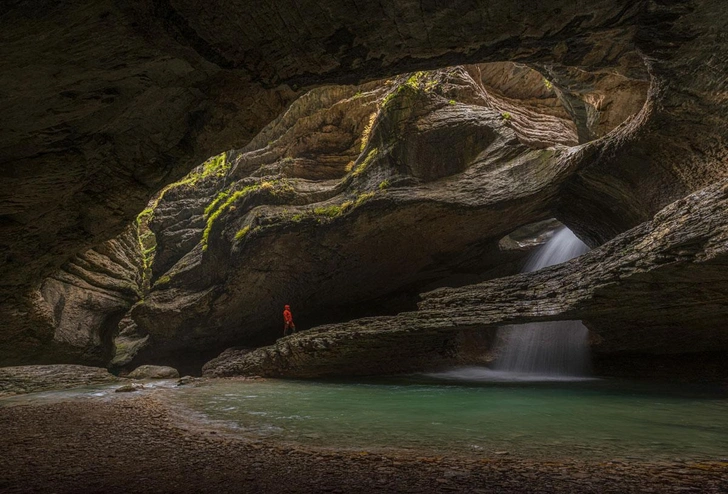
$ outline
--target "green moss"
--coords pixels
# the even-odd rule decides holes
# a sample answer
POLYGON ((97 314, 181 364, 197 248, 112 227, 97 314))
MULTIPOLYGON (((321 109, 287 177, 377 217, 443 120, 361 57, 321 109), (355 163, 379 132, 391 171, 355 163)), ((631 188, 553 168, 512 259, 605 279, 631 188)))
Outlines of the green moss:
POLYGON ((371 131, 377 116, 377 112, 373 112, 369 117, 368 123, 365 126, 362 132, 361 139, 360 152, 363 152, 367 145, 369 141, 371 131))
POLYGON ((209 205, 205 208, 204 215, 206 217, 216 210, 218 205, 222 203, 229 195, 229 189, 219 192, 213 201, 209 203, 209 205))
POLYGON ((165 275, 161 277, 155 282, 154 287, 160 287, 168 284, 172 281, 171 280, 170 276, 166 275, 165 275))
POLYGON ((389 92, 382 100, 380 107, 380 108, 384 108, 390 103, 397 93, 398 91, 396 90, 392 90, 394 91, 389 92))
POLYGON ((353 176, 357 176, 364 172, 365 170, 371 163, 375 158, 379 151, 377 147, 372 148, 364 160, 357 167, 352 174, 353 176))
POLYGON ((250 230, 250 226, 247 226, 237 232, 235 236, 235 240, 240 240, 247 235, 250 230))
POLYGON ((404 84, 414 89, 419 89, 420 84, 426 77, 427 73, 423 71, 419 71, 412 74, 404 84))
POLYGON ((260 185, 252 185, 246 187, 227 196, 225 200, 219 203, 219 207, 208 215, 205 229, 204 229, 201 241, 203 247, 203 251, 207 250, 209 235, 216 219, 225 211, 229 208, 237 201, 248 194, 260 188, 260 185))
POLYGON ((320 216, 335 217, 341 214, 341 210, 340 206, 336 205, 330 205, 330 206, 314 208, 314 214, 320 216))
POLYGON ((512 119, 512 115, 508 112, 505 112, 501 113, 501 118, 506 121, 510 121, 512 119))
POLYGON ((232 165, 228 162, 226 152, 219 155, 211 158, 203 163, 202 173, 200 174, 200 178, 205 178, 213 175, 224 176, 232 165))
POLYGON ((298 213, 294 215, 291 217, 291 221, 295 222, 299 222, 310 216, 310 214, 305 213, 307 212, 301 212, 303 213, 298 213))
POLYGON ((370 199, 376 195, 376 193, 374 192, 367 192, 369 193, 364 193, 359 195, 354 203, 354 207, 358 207, 359 206, 370 199))
POLYGON ((546 88, 546 89, 551 90, 553 89, 553 85, 548 79, 544 78, 543 81, 543 83, 546 88))
POLYGON ((450 99, 448 103, 451 105, 454 105, 452 106, 456 105, 457 102, 454 99, 450 99))
POLYGON ((290 195, 295 193, 295 189, 288 180, 283 179, 276 182, 276 188, 271 192, 275 196, 286 195, 290 195))
POLYGON ((213 176, 223 177, 231 167, 231 163, 227 159, 227 153, 223 153, 205 161, 201 166, 201 170, 197 171, 199 167, 181 180, 168 185, 161 190, 158 196, 149 209, 154 210, 167 192, 174 189, 185 186, 189 187, 193 187, 201 180, 213 176))
POLYGON ((318 216, 324 216, 330 218, 334 218, 339 216, 346 212, 352 205, 354 203, 351 201, 347 201, 339 205, 330 205, 330 206, 314 208, 313 213, 318 216))
POLYGON ((390 185, 390 184, 389 180, 385 179, 378 185, 379 190, 386 190, 390 185))
POLYGON ((137 223, 138 224, 144 221, 149 221, 153 218, 154 212, 152 208, 147 208, 138 214, 136 219, 137 223))

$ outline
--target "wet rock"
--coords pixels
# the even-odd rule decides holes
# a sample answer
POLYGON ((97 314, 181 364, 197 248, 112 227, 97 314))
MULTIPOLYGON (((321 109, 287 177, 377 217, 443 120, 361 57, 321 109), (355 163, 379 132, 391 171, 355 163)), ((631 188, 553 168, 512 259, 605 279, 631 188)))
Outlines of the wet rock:
POLYGON ((143 365, 130 372, 127 377, 131 379, 174 379, 180 377, 178 371, 172 367, 151 365, 143 365))
POLYGON ((176 386, 182 386, 190 384, 195 382, 196 380, 197 379, 191 376, 183 376, 176 382, 176 386))
POLYGON ((0 396, 28 393, 50 390, 71 388, 118 382, 123 381, 111 374, 106 369, 77 365, 38 365, 36 366, 26 366, 4 367, 0 368, 0 396))
POLYGON ((116 389, 115 392, 120 393, 135 392, 144 389, 144 385, 140 383, 129 383, 131 384, 126 384, 116 389))

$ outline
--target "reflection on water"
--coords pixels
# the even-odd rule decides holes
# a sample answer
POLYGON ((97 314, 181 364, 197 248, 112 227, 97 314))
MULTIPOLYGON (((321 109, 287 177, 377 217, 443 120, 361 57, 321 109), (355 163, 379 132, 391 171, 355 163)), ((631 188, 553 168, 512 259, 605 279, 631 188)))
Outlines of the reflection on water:
POLYGON ((472 382, 493 383, 500 382, 504 383, 513 382, 570 382, 593 381, 597 378, 553 374, 521 373, 510 371, 497 370, 485 367, 473 366, 468 367, 463 367, 441 372, 423 374, 429 378, 461 382, 472 382))

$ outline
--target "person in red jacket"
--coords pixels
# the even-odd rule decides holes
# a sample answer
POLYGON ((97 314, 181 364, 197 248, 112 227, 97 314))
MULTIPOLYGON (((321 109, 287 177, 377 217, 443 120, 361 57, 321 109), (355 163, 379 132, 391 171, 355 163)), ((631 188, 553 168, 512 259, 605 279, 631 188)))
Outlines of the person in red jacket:
POLYGON ((284 336, 286 336, 289 329, 291 329, 291 333, 294 333, 296 330, 293 320, 289 305, 285 305, 283 313, 284 323, 284 336))

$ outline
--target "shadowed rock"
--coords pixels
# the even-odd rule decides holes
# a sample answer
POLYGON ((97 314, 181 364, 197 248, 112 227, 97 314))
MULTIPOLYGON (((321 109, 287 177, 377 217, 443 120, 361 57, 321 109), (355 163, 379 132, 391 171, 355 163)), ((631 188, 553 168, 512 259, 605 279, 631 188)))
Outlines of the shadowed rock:
MULTIPOLYGON (((725 31, 728 13, 720 1, 700 0, 667 2, 598 0, 585 6, 565 0, 532 3, 450 2, 425 5, 406 0, 392 4, 352 2, 257 3, 202 2, 194 0, 42 4, 20 0, 0 7, 4 41, 0 48, 0 82, 4 127, 0 139, 0 313, 8 362, 41 358, 39 348, 55 338, 48 305, 37 289, 71 258, 120 234, 155 193, 210 156, 226 149, 242 148, 306 89, 327 83, 357 83, 404 72, 470 63, 511 60, 538 68, 552 86, 573 123, 563 139, 554 140, 555 132, 536 132, 518 105, 502 99, 500 114, 520 144, 544 152, 549 142, 586 143, 562 152, 550 167, 555 177, 538 177, 537 183, 550 183, 540 200, 593 247, 649 219, 666 204, 725 177, 728 128, 725 122, 725 31), (611 130, 640 107, 642 90, 649 81, 648 100, 635 116, 611 130), (618 98, 607 95, 626 86, 618 98)), ((211 289, 158 296, 138 317, 149 320, 174 297, 196 306, 190 326, 209 316, 212 329, 225 328, 217 344, 225 345, 232 318, 213 312, 216 301, 231 294, 220 288, 220 273, 193 270, 188 272, 211 289)), ((451 155, 429 145, 387 150, 412 177, 433 183, 463 169, 475 150, 451 155), (434 168, 433 157, 450 159, 434 168)), ((432 209, 396 206, 400 222, 464 213, 463 203, 444 200, 442 195, 429 201, 432 209)), ((448 109, 436 112, 424 132, 448 142, 448 109)), ((393 205, 377 199, 350 217, 360 224, 393 205)), ((174 275, 195 265, 196 253, 180 264, 171 241, 164 248, 174 275)), ((215 225, 209 256, 231 251, 219 243, 215 225)), ((188 231, 175 238, 185 247, 198 245, 188 231)), ((311 177, 323 177, 339 165, 328 162, 311 177)), ((507 99, 516 94, 509 85, 493 83, 507 99)), ((485 141, 492 133, 464 125, 485 141)), ((246 226, 234 225, 223 242, 227 242, 246 226)), ((548 120, 564 115, 549 104, 548 120)), ((48 358, 59 361, 70 356, 51 352, 48 358)), ((294 227, 286 241, 298 241, 294 227)), ((342 233, 358 240, 356 229, 342 233)), ((505 234, 505 228, 480 225, 505 234)), ((542 99, 531 90, 527 98, 542 99)), ((305 159, 292 166, 304 169, 305 159)))
POLYGON ((602 354, 636 353, 659 354, 715 351, 728 352, 728 333, 722 325, 728 311, 728 181, 704 189, 666 207, 651 221, 640 225, 582 256, 563 264, 541 270, 454 289, 439 289, 424 295, 419 311, 390 317, 369 318, 317 328, 279 341, 275 344, 207 367, 208 375, 233 375, 238 374, 309 377, 323 375, 397 372, 406 368, 410 358, 414 368, 422 365, 421 358, 433 349, 419 353, 416 343, 452 333, 454 338, 465 329, 480 329, 490 335, 497 325, 542 321, 580 319, 599 336, 594 350, 602 354), (381 363, 368 372, 357 367, 358 358, 381 363), (377 341, 395 342, 381 350, 375 346, 377 341), (402 351, 397 358, 387 352, 402 351))
POLYGON ((390 82, 349 89, 318 90, 296 102, 282 119, 274 123, 246 149, 228 153, 220 175, 201 170, 195 186, 176 185, 155 202, 151 226, 158 240, 152 268, 155 278, 150 294, 131 311, 131 318, 153 344, 140 351, 137 363, 166 357, 186 348, 212 349, 235 343, 249 345, 272 340, 280 331, 280 313, 284 304, 292 304, 298 321, 310 321, 414 308, 414 295, 425 287, 472 282, 515 272, 528 249, 501 249, 497 243, 516 226, 550 217, 558 184, 574 165, 560 147, 543 148, 551 128, 565 130, 554 134, 558 139, 576 140, 566 118, 541 114, 524 104, 517 128, 492 104, 494 100, 464 67, 445 71, 419 72, 390 82), (409 297, 408 305, 377 306, 376 299, 409 297), (314 181, 312 173, 327 174, 314 181))
MULTIPOLYGON (((63 362, 105 366, 113 355, 113 340, 117 333, 119 322, 141 295, 142 265, 140 248, 135 228, 130 227, 120 236, 82 254, 75 256, 26 297, 21 293, 15 294, 15 299, 31 305, 27 312, 15 315, 0 336, 0 362, 7 364, 26 362, 63 362)), ((7 307, 11 305, 7 300, 3 305, 7 307)))

